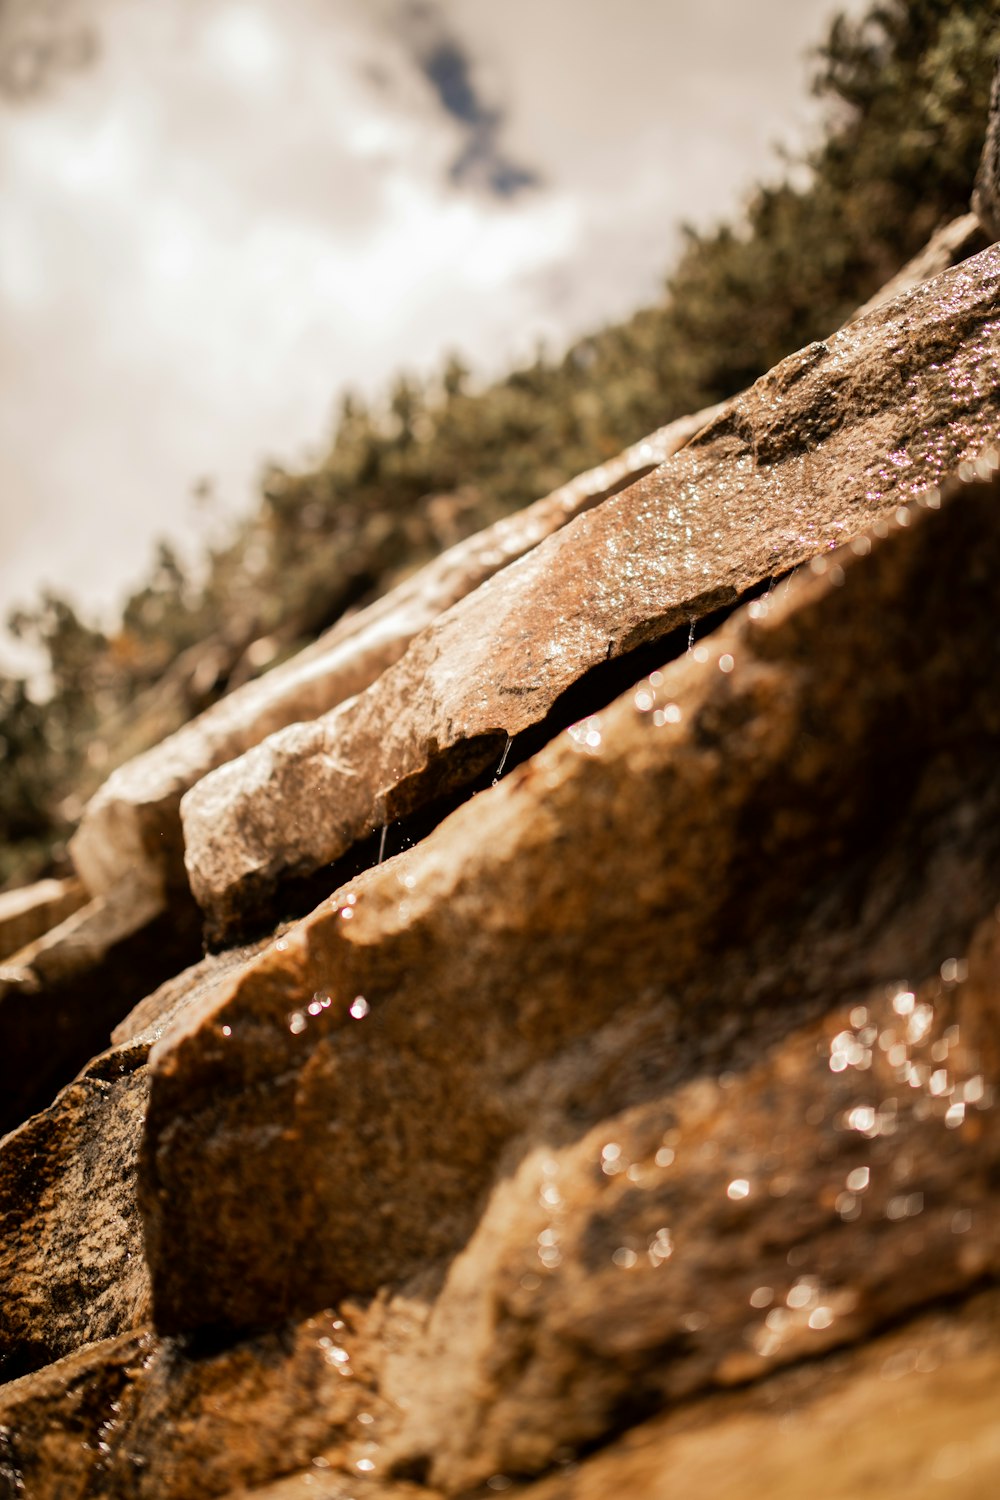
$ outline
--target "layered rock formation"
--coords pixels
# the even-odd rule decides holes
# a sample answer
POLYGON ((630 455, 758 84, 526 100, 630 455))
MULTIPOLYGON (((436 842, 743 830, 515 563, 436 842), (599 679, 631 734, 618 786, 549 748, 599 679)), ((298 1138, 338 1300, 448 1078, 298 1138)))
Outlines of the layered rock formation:
POLYGON ((544 738, 584 706, 576 693, 569 707, 559 702, 585 673, 647 645, 668 653, 666 639, 854 533, 979 450, 994 434, 1000 409, 1000 325, 994 317, 1000 278, 1000 252, 991 250, 953 271, 783 362, 654 473, 579 518, 441 615, 413 640, 405 656, 365 692, 316 722, 291 727, 199 782, 182 803, 186 857, 192 887, 216 940, 240 928, 241 918, 267 908, 281 879, 310 874, 383 825, 406 817, 497 768, 510 740, 542 730, 544 738))
POLYGON ((505 1492, 541 1500, 698 1493, 705 1497, 991 1495, 1000 1472, 1000 1422, 995 1399, 1000 1261, 1000 713, 997 249, 905 293, 779 367, 642 478, 664 435, 441 562, 310 656, 270 677, 108 784, 75 844, 93 900, 5 968, 0 1017, 23 1016, 0 1159, 0 1496, 428 1500, 505 1492), (42 1043, 57 1014, 77 1029, 58 1066, 83 1069, 59 1091, 42 1043), (217 953, 194 962, 182 852, 217 953), (314 716, 248 750, 290 712, 314 716), (259 928, 253 947, 230 946, 248 923, 259 928))

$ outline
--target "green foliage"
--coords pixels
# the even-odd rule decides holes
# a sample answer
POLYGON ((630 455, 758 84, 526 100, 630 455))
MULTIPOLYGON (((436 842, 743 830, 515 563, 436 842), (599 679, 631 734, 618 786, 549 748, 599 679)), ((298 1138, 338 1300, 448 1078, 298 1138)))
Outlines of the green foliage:
POLYGON ((38 852, 62 837, 74 806, 115 762, 160 737, 216 697, 459 537, 524 504, 672 418, 735 393, 789 352, 836 327, 917 251, 938 224, 966 210, 981 148, 993 61, 1000 47, 1000 0, 882 0, 862 20, 837 19, 819 53, 814 89, 829 105, 828 127, 818 148, 783 182, 759 188, 741 221, 704 234, 691 231, 659 303, 576 344, 562 359, 538 358, 487 388, 476 389, 460 359, 449 357, 438 381, 398 377, 381 410, 345 396, 325 459, 307 473, 272 470, 263 479, 261 507, 191 580, 170 548, 161 546, 153 572, 126 605, 120 627, 109 637, 84 625, 66 602, 50 595, 14 624, 43 648, 49 661, 52 695, 41 708, 18 681, 0 678, 0 725, 6 764, 0 799, 0 843, 9 846, 0 877, 35 869, 38 852))

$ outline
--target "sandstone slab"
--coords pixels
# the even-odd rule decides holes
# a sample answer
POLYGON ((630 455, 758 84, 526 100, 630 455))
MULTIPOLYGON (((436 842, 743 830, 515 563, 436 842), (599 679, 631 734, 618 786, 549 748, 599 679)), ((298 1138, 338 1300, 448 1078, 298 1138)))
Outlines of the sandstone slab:
POLYGON ((641 1426, 580 1463, 566 1463, 551 1477, 530 1486, 505 1488, 512 1500, 603 1500, 618 1493, 634 1500, 658 1500, 667 1495, 698 1495, 703 1500, 865 1500, 911 1500, 945 1494, 960 1500, 985 1500, 994 1493, 1000 1468, 1000 1426, 995 1397, 998 1375, 998 1302, 995 1291, 971 1301, 956 1314, 933 1313, 850 1354, 823 1360, 724 1399, 715 1398, 641 1426))
MULTIPOLYGON (((419 1467, 447 1493, 468 1490, 496 1473, 527 1474, 554 1469, 560 1453, 585 1451, 615 1428, 618 1412, 669 1409, 707 1389, 758 1381, 783 1364, 809 1360, 1000 1275, 1000 921, 991 913, 973 939, 968 960, 945 960, 944 973, 910 990, 907 978, 845 998, 839 1009, 775 1043, 752 1066, 703 1076, 602 1122, 569 1146, 554 1145, 555 1121, 543 1117, 516 1172, 500 1180, 467 1249, 456 1259, 417 1336, 407 1342, 382 1332, 388 1353, 380 1389, 405 1414, 386 1451, 407 1468, 419 1467)), ((640 1039, 605 1037, 605 1067, 616 1049, 623 1069, 640 1039)))
POLYGON ((311 724, 294 725, 199 782, 181 805, 188 872, 213 940, 219 941, 268 907, 280 882, 321 868, 378 828, 426 807, 498 769, 510 740, 547 734, 563 719, 585 713, 588 674, 655 641, 666 656, 685 639, 690 623, 725 607, 885 515, 992 441, 1000 418, 1000 323, 995 317, 1000 278, 1000 252, 992 248, 779 364, 665 465, 572 522, 447 611, 412 641, 406 655, 362 694, 311 724), (565 697, 583 678, 584 688, 570 707, 565 697))
POLYGON ((108 1338, 139 1326, 148 1316, 149 1290, 135 1190, 135 1165, 147 1094, 144 1064, 147 1049, 123 1047, 99 1058, 48 1107, 0 1142, 0 1282, 4 1287, 0 1310, 0 1383, 50 1363, 87 1342, 108 1338))
POLYGON ((7 960, 20 949, 33 942, 68 917, 87 901, 87 893, 79 881, 47 879, 28 886, 0 893, 0 960, 7 960))
POLYGON ((342 1317, 326 1313, 224 1349, 189 1348, 159 1339, 147 1328, 93 1345, 0 1389, 0 1495, 46 1500, 90 1500, 96 1496, 127 1500, 193 1500, 261 1484, 311 1463, 312 1458, 339 1444, 345 1455, 366 1452, 365 1419, 379 1404, 339 1357, 350 1334, 342 1317))
POLYGON ((207 958, 159 988, 116 1028, 115 1046, 94 1058, 51 1104, 0 1141, 0 1282, 5 1290, 0 1305, 0 1384, 59 1359, 86 1343, 113 1338, 139 1326, 149 1317, 149 1287, 135 1186, 135 1165, 144 1121, 148 1086, 145 1066, 149 1050, 168 1020, 224 975, 237 972, 254 953, 246 948, 207 958))
POLYGON ((906 974, 922 980, 964 947, 997 893, 1000 715, 992 602, 1000 552, 995 486, 984 483, 929 497, 731 618, 718 633, 573 730, 445 822, 424 844, 360 878, 186 1012, 155 1048, 141 1179, 156 1320, 163 1330, 258 1323, 379 1286, 462 1246, 472 1230, 498 1164, 547 1102, 559 1097, 563 1128, 579 1138, 604 1117, 707 1069, 723 1070, 845 995, 906 974), (610 1028, 642 1038, 633 1055, 600 1071, 610 1028))
POLYGON ((453 546, 370 606, 344 619, 293 659, 238 689, 149 751, 117 769, 88 805, 71 846, 74 862, 92 892, 105 893, 126 878, 166 898, 167 893, 185 884, 179 808, 182 795, 209 771, 239 755, 275 731, 299 720, 310 720, 364 689, 403 654, 410 640, 437 615, 572 519, 655 467, 717 415, 720 408, 713 407, 666 425, 613 459, 580 476, 518 513, 453 546))
POLYGON ((163 911, 158 900, 127 882, 106 897, 96 897, 0 967, 0 1033, 5 1041, 0 1056, 0 1133, 6 1132, 51 1102, 57 1092, 97 1053, 106 1048, 111 1030, 148 990, 197 957, 201 947, 197 919, 190 901, 177 900, 169 911, 163 911))

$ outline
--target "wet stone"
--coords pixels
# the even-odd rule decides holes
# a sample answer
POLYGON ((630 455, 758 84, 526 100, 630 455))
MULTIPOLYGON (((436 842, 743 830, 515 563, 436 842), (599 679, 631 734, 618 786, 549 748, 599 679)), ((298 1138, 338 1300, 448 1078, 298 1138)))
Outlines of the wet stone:
POLYGON ((11 1130, 33 1113, 46 1107, 92 1056, 106 1048, 112 1029, 150 989, 198 956, 201 947, 199 925, 189 896, 175 900, 167 911, 152 897, 127 881, 108 896, 95 898, 14 956, 0 971, 0 1133, 11 1130))
POLYGON ((316 717, 366 688, 404 653, 410 640, 443 611, 582 512, 657 465, 687 441, 721 409, 713 407, 671 423, 521 511, 456 544, 371 605, 346 618, 289 661, 232 693, 155 747, 118 768, 90 802, 71 844, 74 862, 93 893, 105 893, 125 878, 156 894, 162 904, 186 884, 179 808, 183 794, 206 774, 285 726, 316 717))
MULTIPOLYGON (((359 878, 181 1017, 154 1049, 141 1185, 156 1323, 163 1329, 251 1325, 380 1287, 458 1249, 470 1237, 497 1170, 515 1174, 523 1132, 554 1103, 553 1129, 580 1138, 603 1118, 705 1071, 735 1070, 835 1000, 908 975, 914 984, 965 953, 972 931, 996 902, 999 721, 992 605, 1000 548, 993 483, 937 492, 732 617, 721 630, 575 728, 445 821, 423 844, 359 878)), ((746 1172, 733 1170, 723 1211, 737 1213, 746 1172)))
POLYGON ((1000 322, 995 318, 1000 252, 992 248, 782 362, 653 473, 579 517, 449 609, 412 640, 405 655, 364 692, 318 720, 289 727, 198 782, 182 803, 187 870, 213 942, 222 943, 247 924, 268 919, 282 884, 318 871, 384 824, 409 818, 491 776, 510 738, 521 753, 588 709, 567 695, 602 693, 590 674, 657 641, 665 655, 683 649, 690 623, 732 606, 802 562, 825 553, 978 455, 995 435, 1000 404, 1000 322))
MULTIPOLYGON (((381 1388, 405 1413, 387 1448, 403 1462, 426 1454, 430 1479, 450 1493, 471 1488, 496 1472, 545 1472, 564 1450, 585 1450, 611 1430, 623 1405, 664 1410, 707 1389, 763 1380, 775 1370, 863 1340, 924 1306, 967 1292, 1000 1273, 1000 925, 992 912, 973 936, 961 981, 937 973, 911 990, 902 980, 853 995, 820 1020, 785 1035, 751 1065, 710 1072, 602 1121, 580 1140, 559 1147, 551 1114, 527 1133, 519 1169, 499 1180, 469 1245, 450 1267, 418 1340, 381 1335, 389 1352, 381 1388)), ((643 1037, 604 1037, 603 1067, 615 1057, 623 1070, 643 1037)), ((554 1069, 548 1098, 558 1098, 559 1075, 554 1069)))

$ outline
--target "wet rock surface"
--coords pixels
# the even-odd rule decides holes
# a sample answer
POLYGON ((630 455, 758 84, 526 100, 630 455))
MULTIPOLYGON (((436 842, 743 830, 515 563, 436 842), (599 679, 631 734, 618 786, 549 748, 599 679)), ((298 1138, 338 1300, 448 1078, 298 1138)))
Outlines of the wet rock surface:
MULTIPOLYGON (((584 514, 440 616, 366 692, 313 723, 293 726, 206 777, 187 794, 182 806, 188 873, 214 942, 266 911, 282 881, 318 870, 383 825, 404 818, 499 768, 509 739, 554 726, 567 692, 601 664, 668 637, 862 529, 975 454, 994 435, 1000 403, 997 375, 1000 329, 995 317, 1000 252, 990 249, 778 365, 656 472, 584 514)), ((567 718, 585 713, 575 699, 567 718)))
POLYGON ((134 1182, 135 1164, 148 1090, 143 1065, 147 1049, 126 1047, 97 1058, 50 1106, 0 1142, 0 1279, 4 1288, 0 1311, 0 1380, 8 1380, 50 1362, 85 1343, 136 1327, 148 1314, 149 1288, 134 1182))
POLYGON ((554 1145, 552 1128, 532 1132, 533 1148, 512 1176, 500 1181, 465 1252, 454 1262, 417 1341, 388 1359, 382 1386, 406 1414, 387 1447, 409 1465, 423 1457, 429 1477, 450 1493, 481 1483, 495 1472, 530 1473, 556 1467, 560 1451, 584 1449, 613 1427, 620 1409, 656 1410, 714 1386, 731 1387, 861 1338, 929 1302, 973 1288, 1000 1270, 1000 1198, 996 1191, 1000 1136, 995 1082, 1000 1076, 1000 926, 992 913, 972 941, 969 961, 942 966, 965 980, 934 978, 910 991, 900 982, 855 994, 818 1022, 780 1039, 755 1066, 695 1080, 602 1122, 578 1143, 554 1145))
POLYGON ((496 1162, 542 1112, 576 1133, 679 1076, 737 1066, 768 1038, 833 1005, 830 975, 844 994, 907 975, 923 980, 964 947, 996 895, 997 642, 990 609, 999 546, 993 485, 977 486, 902 512, 884 537, 862 538, 774 596, 738 612, 715 636, 579 726, 445 822, 423 845, 356 880, 243 971, 189 1008, 154 1051, 142 1191, 156 1318, 162 1328, 252 1324, 375 1287, 459 1246, 472 1228, 496 1162), (961 557, 965 588, 956 600, 950 561, 961 557))
POLYGON ((93 893, 105 893, 126 877, 166 899, 185 883, 179 807, 183 794, 206 774, 290 723, 314 718, 364 689, 403 654, 410 640, 443 611, 582 512, 652 469, 686 442, 721 409, 713 407, 666 425, 613 459, 580 476, 524 510, 453 546, 383 597, 341 622, 288 662, 234 692, 152 750, 119 768, 89 804, 72 844, 74 860, 93 893))
POLYGON ((79 845, 95 881, 119 883, 1 967, 4 1104, 12 1123, 39 1109, 0 1143, 0 1500, 306 1500, 439 1500, 504 1493, 540 1500, 697 1494, 707 1500, 909 1500, 934 1493, 992 1500, 1000 1468, 997 1337, 1000 1326, 1000 648, 995 605, 1000 553, 995 305, 1000 251, 990 251, 907 294, 777 368, 653 474, 614 494, 676 429, 459 549, 316 647, 317 684, 362 663, 382 676, 329 717, 285 732, 189 794, 190 858, 218 938, 255 913, 264 936, 198 960, 195 916, 181 871, 177 798, 203 763, 168 748, 132 801, 124 777, 79 845), (413 813, 423 842, 351 877, 326 869, 321 902, 304 921, 283 922, 285 881, 378 823, 413 813), (444 818, 439 800, 491 780, 502 778, 444 818))
POLYGON ((204 959, 155 991, 116 1028, 113 1047, 95 1057, 50 1105, 0 1141, 0 1282, 5 1290, 0 1305, 0 1383, 54 1361, 90 1342, 111 1338, 139 1327, 149 1317, 149 1281, 135 1187, 135 1167, 149 1093, 145 1062, 166 1021, 222 977, 243 968, 255 951, 244 948, 204 959))
POLYGON ((157 900, 126 882, 109 896, 95 898, 0 967, 0 1133, 11 1130, 33 1112, 46 1107, 60 1090, 94 1054, 106 1047, 111 1029, 148 990, 197 957, 201 947, 199 925, 190 900, 179 899, 166 911, 157 900))
POLYGON ((532 1486, 506 1488, 507 1495, 543 1500, 603 1500, 612 1493, 653 1498, 668 1494, 701 1495, 707 1500, 798 1500, 805 1492, 819 1500, 902 1500, 945 1493, 966 1500, 982 1500, 993 1492, 1000 1467, 1000 1427, 994 1397, 998 1372, 996 1294, 976 1299, 956 1314, 934 1314, 846 1355, 807 1364, 760 1387, 704 1402, 645 1426, 578 1465, 564 1462, 564 1472, 532 1486))

